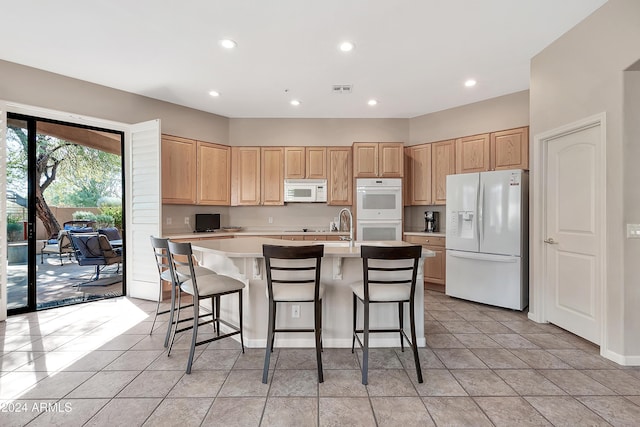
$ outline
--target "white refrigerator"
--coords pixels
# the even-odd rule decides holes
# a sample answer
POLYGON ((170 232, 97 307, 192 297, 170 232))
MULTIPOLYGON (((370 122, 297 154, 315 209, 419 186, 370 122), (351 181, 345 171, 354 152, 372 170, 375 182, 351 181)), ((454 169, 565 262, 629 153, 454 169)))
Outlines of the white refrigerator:
POLYGON ((446 233, 446 294, 454 297, 521 311, 528 306, 528 172, 521 170, 496 171, 451 175, 447 176, 446 233))

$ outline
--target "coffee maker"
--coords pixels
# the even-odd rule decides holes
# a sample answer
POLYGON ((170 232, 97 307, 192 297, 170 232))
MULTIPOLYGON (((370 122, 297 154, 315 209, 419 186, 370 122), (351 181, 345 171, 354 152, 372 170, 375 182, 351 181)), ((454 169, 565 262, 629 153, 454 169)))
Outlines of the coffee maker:
POLYGON ((438 232, 439 227, 439 223, 438 216, 439 218, 439 213, 434 211, 425 211, 425 232, 438 232))

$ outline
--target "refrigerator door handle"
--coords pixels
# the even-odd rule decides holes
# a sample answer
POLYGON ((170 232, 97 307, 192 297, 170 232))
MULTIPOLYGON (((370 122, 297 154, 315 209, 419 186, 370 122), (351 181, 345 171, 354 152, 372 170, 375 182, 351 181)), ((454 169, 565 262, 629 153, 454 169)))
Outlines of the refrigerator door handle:
POLYGON ((470 259, 481 260, 485 260, 494 262, 511 263, 516 263, 520 257, 501 256, 479 253, 471 253, 452 251, 448 251, 450 256, 452 257, 470 259))

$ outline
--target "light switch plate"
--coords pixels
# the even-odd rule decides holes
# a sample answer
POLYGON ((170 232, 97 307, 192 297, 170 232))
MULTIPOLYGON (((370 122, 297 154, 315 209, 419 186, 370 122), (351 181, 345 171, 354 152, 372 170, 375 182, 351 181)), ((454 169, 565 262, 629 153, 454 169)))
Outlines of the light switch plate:
POLYGON ((627 230, 626 237, 629 239, 640 239, 640 224, 627 224, 627 230))

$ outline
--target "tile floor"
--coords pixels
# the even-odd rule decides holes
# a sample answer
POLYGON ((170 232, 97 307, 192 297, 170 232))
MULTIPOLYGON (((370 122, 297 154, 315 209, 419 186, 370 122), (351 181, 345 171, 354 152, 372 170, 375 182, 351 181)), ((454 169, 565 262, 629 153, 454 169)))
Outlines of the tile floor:
POLYGON ((358 355, 352 355, 349 349, 324 349, 325 383, 317 384, 313 349, 276 349, 267 386, 261 383, 263 349, 248 349, 243 355, 235 341, 223 340, 198 348, 191 376, 184 373, 189 335, 183 333, 169 359, 163 346, 165 323, 157 323, 154 335, 148 335, 155 304, 146 301, 118 298, 12 317, 0 325, 0 424, 4 426, 117 426, 154 425, 293 426, 411 426, 415 425, 482 426, 547 425, 568 426, 605 425, 628 426, 640 424, 640 367, 622 367, 599 356, 598 348, 554 326, 530 322, 524 314, 456 300, 434 292, 427 292, 425 308, 427 348, 419 350, 425 383, 417 384, 411 353, 397 349, 372 349, 368 387, 361 384, 358 355))

